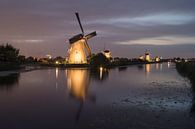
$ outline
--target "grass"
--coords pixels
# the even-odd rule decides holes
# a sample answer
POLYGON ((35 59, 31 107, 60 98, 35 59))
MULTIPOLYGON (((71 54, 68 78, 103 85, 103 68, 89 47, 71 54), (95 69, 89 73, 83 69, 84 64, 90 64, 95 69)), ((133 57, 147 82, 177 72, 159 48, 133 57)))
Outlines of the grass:
POLYGON ((182 77, 187 77, 190 81, 191 82, 193 91, 195 92, 195 62, 178 62, 180 63, 176 63, 176 68, 180 75, 184 76, 182 77))

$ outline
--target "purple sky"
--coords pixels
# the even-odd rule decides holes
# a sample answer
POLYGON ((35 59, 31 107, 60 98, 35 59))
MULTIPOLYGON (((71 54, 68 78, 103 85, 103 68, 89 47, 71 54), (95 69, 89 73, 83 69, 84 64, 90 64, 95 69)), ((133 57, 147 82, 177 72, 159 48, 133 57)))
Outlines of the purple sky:
POLYGON ((0 44, 8 42, 19 48, 22 54, 43 57, 48 53, 54 56, 66 56, 68 47, 69 47, 68 39, 77 34, 81 33, 79 26, 74 13, 77 11, 80 13, 81 20, 86 34, 96 30, 98 35, 88 42, 91 48, 94 53, 99 52, 104 49, 104 43, 106 48, 111 50, 113 56, 132 57, 137 57, 144 53, 145 49, 149 49, 152 55, 153 56, 174 57, 178 56, 185 57, 195 57, 195 0, 95 0, 27 0, 0 0, 0 44))

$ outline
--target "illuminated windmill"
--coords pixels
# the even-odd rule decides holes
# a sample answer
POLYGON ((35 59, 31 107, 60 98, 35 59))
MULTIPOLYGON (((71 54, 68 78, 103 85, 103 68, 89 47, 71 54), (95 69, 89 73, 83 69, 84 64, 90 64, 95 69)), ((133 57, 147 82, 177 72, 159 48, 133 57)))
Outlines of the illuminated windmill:
POLYGON ((77 13, 75 13, 82 33, 74 36, 75 37, 73 37, 69 39, 70 47, 68 51, 68 63, 73 64, 83 64, 88 62, 88 57, 92 56, 91 55, 91 51, 87 42, 88 40, 89 39, 95 36, 96 36, 96 31, 93 32, 89 34, 85 35, 84 32, 82 25, 80 21, 79 14, 77 13))
POLYGON ((151 61, 149 52, 146 50, 145 55, 145 61, 150 62, 151 61))

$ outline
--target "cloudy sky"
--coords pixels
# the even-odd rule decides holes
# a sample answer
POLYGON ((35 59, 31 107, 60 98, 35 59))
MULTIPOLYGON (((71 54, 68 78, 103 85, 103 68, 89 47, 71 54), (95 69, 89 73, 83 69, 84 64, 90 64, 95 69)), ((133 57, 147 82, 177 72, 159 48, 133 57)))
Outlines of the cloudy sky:
POLYGON ((113 56, 128 57, 137 57, 142 54, 147 48, 153 56, 174 57, 178 56, 187 57, 195 57, 195 0, 0 0, 0 44, 8 42, 19 48, 22 54, 42 57, 49 53, 55 56, 66 56, 69 45, 68 39, 77 34, 81 33, 79 26, 74 13, 79 12, 84 29, 86 34, 96 30, 98 35, 89 41, 89 44, 93 52, 98 52, 104 49, 104 47, 111 50, 113 56))

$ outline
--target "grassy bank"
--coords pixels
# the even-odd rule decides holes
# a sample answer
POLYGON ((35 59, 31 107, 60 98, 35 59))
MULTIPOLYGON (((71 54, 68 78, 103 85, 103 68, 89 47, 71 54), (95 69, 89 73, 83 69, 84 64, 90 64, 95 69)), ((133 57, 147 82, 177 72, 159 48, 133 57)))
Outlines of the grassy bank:
POLYGON ((180 75, 184 76, 182 77, 187 77, 190 81, 191 82, 193 91, 195 91, 195 62, 180 62, 176 63, 176 68, 180 75))
MULTIPOLYGON (((98 67, 112 68, 124 66, 135 65, 140 65, 149 64, 162 63, 167 61, 153 62, 143 62, 145 61, 135 62, 130 61, 128 62, 113 62, 105 64, 104 63, 90 64, 57 64, 53 63, 55 64, 49 63, 51 64, 45 64, 41 63, 37 64, 37 65, 45 67, 55 67, 70 68, 100 68, 98 67)), ((27 64, 30 65, 32 64, 27 64)))

